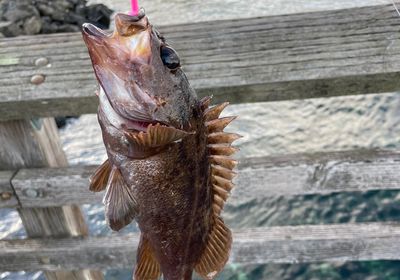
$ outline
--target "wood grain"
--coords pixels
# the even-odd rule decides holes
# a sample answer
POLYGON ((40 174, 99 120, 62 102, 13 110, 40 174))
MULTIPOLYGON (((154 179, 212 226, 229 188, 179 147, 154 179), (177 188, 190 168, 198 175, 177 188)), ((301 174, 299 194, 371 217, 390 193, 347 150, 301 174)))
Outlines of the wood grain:
MULTIPOLYGON (((298 154, 281 156, 239 159, 239 170, 232 196, 229 200, 229 204, 242 204, 255 199, 262 199, 269 196, 315 194, 325 194, 329 193, 390 189, 400 189, 400 151, 356 150, 357 151, 336 152, 309 154, 298 154)), ((11 181, 23 207, 38 207, 57 206, 71 204, 86 204, 101 203, 102 193, 93 193, 88 190, 88 178, 94 172, 95 166, 74 166, 76 167, 59 168, 21 169, 11 181)))
MULTIPOLYGON (((251 102, 389 92, 400 89, 400 21, 392 5, 378 5, 380 6, 246 19, 218 21, 159 27, 180 54, 183 67, 200 96, 213 94, 216 102, 228 100, 232 103, 251 102)), ((16 119, 35 116, 76 115, 96 112, 97 100, 94 93, 96 86, 92 68, 80 34, 54 34, 48 35, 7 39, 0 39, 0 119, 16 119), (30 84, 30 78, 37 73, 45 76, 45 82, 39 85, 30 84), (34 61, 41 57, 45 57, 50 61, 46 67, 36 67, 34 61)))
MULTIPOLYGON (((234 242, 229 263, 246 264, 287 263, 332 262, 374 260, 393 260, 400 259, 400 223, 366 223, 361 224, 311 225, 258 228, 234 231, 233 238, 234 242)), ((116 235, 101 237, 50 239, 4 240, 0 242, 0 270, 11 271, 25 270, 32 271, 40 269, 44 270, 91 268, 101 269, 112 268, 131 268, 135 262, 136 250, 139 239, 138 234, 116 235)))
MULTIPOLYGON (((58 136, 57 128, 53 119, 46 119, 22 120, 16 121, 0 122, 0 170, 5 169, 15 169, 25 167, 64 167, 68 165, 67 161, 60 144, 58 136)), ((31 238, 50 237, 67 237, 83 235, 87 235, 88 231, 82 214, 78 206, 74 205, 69 206, 30 208, 17 208, 27 235, 31 238)), ((86 280, 99 280, 103 279, 101 272, 88 270, 84 269, 79 271, 60 271, 44 272, 48 280, 65 280, 69 279, 86 280)), ((27 190, 28 195, 34 193, 34 190, 27 190)))

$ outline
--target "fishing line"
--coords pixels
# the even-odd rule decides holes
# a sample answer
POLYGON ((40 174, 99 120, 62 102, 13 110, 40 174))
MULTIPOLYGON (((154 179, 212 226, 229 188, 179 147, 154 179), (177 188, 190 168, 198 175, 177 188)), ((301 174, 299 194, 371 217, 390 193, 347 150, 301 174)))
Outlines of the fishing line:
POLYGON ((400 12, 396 5, 395 1, 393 0, 392 1, 393 5, 395 9, 399 16, 400 16, 400 12))

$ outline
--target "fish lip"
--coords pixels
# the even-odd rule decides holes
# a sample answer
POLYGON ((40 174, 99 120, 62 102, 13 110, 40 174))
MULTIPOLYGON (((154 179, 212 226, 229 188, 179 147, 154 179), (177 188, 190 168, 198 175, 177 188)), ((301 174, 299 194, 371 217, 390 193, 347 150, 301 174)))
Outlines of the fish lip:
POLYGON ((88 23, 84 23, 82 26, 82 32, 85 36, 89 37, 100 38, 104 38, 108 37, 108 34, 106 33, 101 29, 92 24, 88 23))

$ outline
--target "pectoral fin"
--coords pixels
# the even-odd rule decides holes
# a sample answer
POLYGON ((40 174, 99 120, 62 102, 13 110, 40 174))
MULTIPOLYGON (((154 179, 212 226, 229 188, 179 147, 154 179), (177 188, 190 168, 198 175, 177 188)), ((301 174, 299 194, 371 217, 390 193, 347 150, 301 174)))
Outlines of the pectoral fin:
POLYGON ((131 190, 125 182, 122 175, 117 167, 113 167, 110 173, 109 178, 107 185, 107 190, 105 195, 103 199, 103 203, 105 204, 105 214, 107 222, 113 231, 118 231, 124 227, 132 221, 136 215, 137 209, 137 205, 133 194, 131 190))
POLYGON ((207 245, 200 259, 195 267, 195 271, 205 280, 210 280, 215 279, 216 276, 224 267, 229 258, 229 254, 231 247, 232 242, 232 238, 230 230, 226 227, 222 219, 215 215, 214 224, 208 238, 207 245))
POLYGON ((136 133, 127 132, 125 135, 130 144, 130 149, 128 153, 128 157, 139 159, 148 157, 156 154, 163 150, 167 145, 179 140, 193 133, 191 133, 171 127, 163 126, 159 124, 154 125, 150 124, 147 128, 146 132, 142 132, 136 133))
POLYGON ((97 192, 103 191, 106 188, 110 173, 111 170, 111 166, 108 159, 104 162, 104 163, 97 168, 95 172, 90 178, 90 185, 89 187, 90 191, 97 192))
POLYGON ((142 233, 138 250, 137 257, 137 265, 135 270, 134 279, 137 280, 156 280, 160 278, 161 274, 160 266, 154 255, 153 251, 147 238, 145 238, 142 233))

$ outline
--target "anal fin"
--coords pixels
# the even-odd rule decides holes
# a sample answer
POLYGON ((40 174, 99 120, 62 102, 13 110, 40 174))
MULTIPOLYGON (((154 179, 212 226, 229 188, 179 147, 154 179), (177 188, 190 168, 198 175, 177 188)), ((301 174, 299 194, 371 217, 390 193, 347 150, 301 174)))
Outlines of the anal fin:
POLYGON ((145 238, 142 233, 138 250, 137 257, 137 264, 134 275, 134 280, 158 280, 161 276, 161 271, 160 266, 154 255, 153 251, 147 238, 145 238))
POLYGON ((226 227, 222 219, 218 216, 214 215, 214 223, 212 227, 211 231, 209 235, 206 247, 200 259, 196 265, 195 270, 202 278, 206 280, 210 280, 215 279, 216 276, 224 267, 229 258, 230 248, 231 250, 232 238, 231 231, 226 227))

